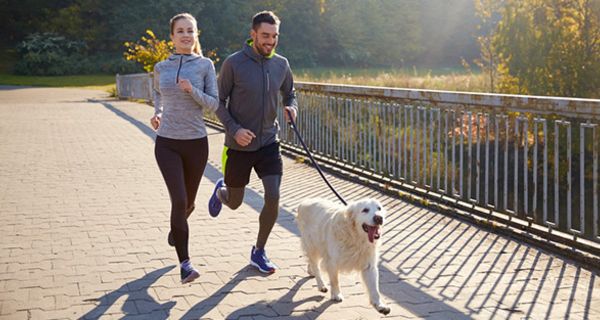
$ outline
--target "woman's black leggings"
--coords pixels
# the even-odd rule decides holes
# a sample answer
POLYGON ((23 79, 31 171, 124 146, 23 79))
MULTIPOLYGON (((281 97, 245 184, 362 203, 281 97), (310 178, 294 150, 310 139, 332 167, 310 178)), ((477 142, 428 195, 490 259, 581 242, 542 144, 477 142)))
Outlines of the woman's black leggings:
POLYGON ((168 189, 171 201, 171 216, 170 220, 171 230, 175 242, 175 246, 179 261, 182 262, 189 258, 188 248, 189 234, 189 230, 187 220, 187 210, 193 208, 200 181, 206 166, 208 155, 208 141, 206 137, 198 139, 186 140, 181 140, 173 139, 157 136, 155 147, 155 157, 168 189))

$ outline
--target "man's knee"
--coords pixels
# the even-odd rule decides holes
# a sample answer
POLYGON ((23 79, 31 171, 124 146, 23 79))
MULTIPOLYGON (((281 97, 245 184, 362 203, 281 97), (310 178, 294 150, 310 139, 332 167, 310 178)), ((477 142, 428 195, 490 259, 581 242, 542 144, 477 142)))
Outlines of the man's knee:
POLYGON ((227 187, 227 189, 220 195, 224 195, 226 199, 223 202, 226 206, 233 210, 237 209, 242 203, 243 202, 244 194, 244 189, 246 188, 233 188, 227 187))
POLYGON ((273 215, 277 216, 279 209, 279 198, 280 200, 279 191, 277 190, 271 190, 271 192, 266 191, 264 198, 264 204, 263 213, 267 214, 268 215, 273 215))
POLYGON ((268 201, 278 203, 280 195, 280 191, 281 175, 271 175, 263 178, 262 180, 265 192, 264 198, 266 203, 268 201))
POLYGON ((240 207, 242 202, 244 201, 240 200, 238 201, 231 201, 225 204, 231 209, 234 210, 240 207))
POLYGON ((272 206, 278 206, 280 198, 278 191, 277 193, 269 194, 265 194, 264 198, 265 204, 265 205, 272 206))

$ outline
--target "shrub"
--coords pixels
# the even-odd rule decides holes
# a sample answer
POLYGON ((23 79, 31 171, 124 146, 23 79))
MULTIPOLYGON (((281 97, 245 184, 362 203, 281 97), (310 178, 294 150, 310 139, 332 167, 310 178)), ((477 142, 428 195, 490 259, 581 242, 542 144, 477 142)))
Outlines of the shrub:
POLYGON ((161 40, 157 39, 153 32, 150 30, 146 30, 146 34, 150 37, 142 36, 141 41, 143 44, 138 43, 125 42, 126 51, 124 53, 125 58, 130 61, 135 61, 143 65, 144 70, 148 72, 152 72, 155 64, 167 58, 173 50, 173 43, 170 41, 161 40))
POLYGON ((83 41, 73 41, 69 40, 63 36, 53 33, 35 33, 28 36, 26 40, 21 43, 17 47, 17 51, 19 59, 15 66, 14 71, 16 74, 29 75, 37 75, 48 76, 82 74, 98 74, 133 73, 142 71, 135 63, 125 60, 119 53, 102 53, 86 54, 85 50, 88 49, 83 41))
POLYGON ((64 37, 54 33, 36 33, 28 35, 26 39, 17 46, 17 51, 20 58, 15 67, 16 74, 35 75, 59 75, 73 73, 77 73, 77 66, 71 61, 83 59, 82 53, 86 47, 84 42, 68 40, 64 37))
POLYGON ((98 53, 91 56, 86 57, 80 61, 80 73, 83 74, 99 73, 108 74, 124 74, 142 72, 142 68, 134 62, 125 60, 119 53, 98 53))

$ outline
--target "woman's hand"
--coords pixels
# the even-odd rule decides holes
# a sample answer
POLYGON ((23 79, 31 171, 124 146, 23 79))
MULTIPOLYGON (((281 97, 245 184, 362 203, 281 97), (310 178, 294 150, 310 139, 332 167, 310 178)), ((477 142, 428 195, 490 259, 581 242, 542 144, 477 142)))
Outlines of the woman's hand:
POLYGON ((190 81, 186 79, 180 79, 178 85, 181 90, 189 94, 190 93, 192 92, 192 88, 193 89, 190 81))
POLYGON ((151 125, 152 127, 155 131, 159 128, 160 124, 160 117, 159 117, 155 115, 150 120, 151 125))

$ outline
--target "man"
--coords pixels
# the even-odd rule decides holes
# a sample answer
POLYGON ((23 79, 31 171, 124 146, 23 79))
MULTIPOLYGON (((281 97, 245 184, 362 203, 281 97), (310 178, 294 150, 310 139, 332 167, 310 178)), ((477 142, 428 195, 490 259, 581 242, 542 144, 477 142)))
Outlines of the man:
POLYGON ((278 40, 280 20, 273 12, 264 11, 256 14, 252 20, 251 39, 247 40, 244 48, 228 57, 221 67, 218 83, 220 105, 216 113, 226 130, 223 167, 224 171, 224 179, 218 180, 209 202, 209 211, 212 217, 217 217, 223 204, 232 209, 238 208, 243 200, 245 187, 248 183, 252 167, 256 171, 263 184, 265 192, 264 203, 259 219, 259 230, 256 244, 252 247, 250 263, 264 273, 274 273, 277 267, 266 257, 265 244, 278 216, 279 206, 279 194, 282 171, 282 163, 277 134, 279 127, 276 119, 279 91, 283 97, 284 113, 287 122, 289 112, 294 120, 297 113, 297 105, 293 83, 293 76, 287 59, 275 53, 278 40))

